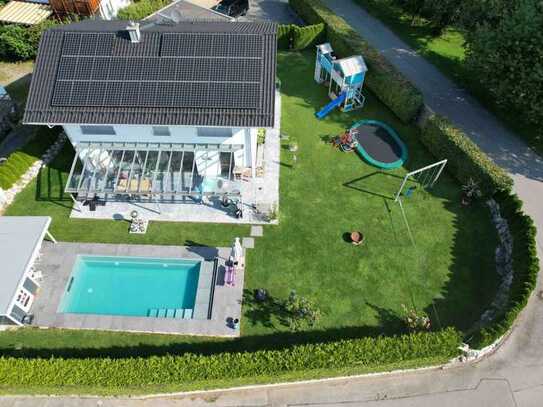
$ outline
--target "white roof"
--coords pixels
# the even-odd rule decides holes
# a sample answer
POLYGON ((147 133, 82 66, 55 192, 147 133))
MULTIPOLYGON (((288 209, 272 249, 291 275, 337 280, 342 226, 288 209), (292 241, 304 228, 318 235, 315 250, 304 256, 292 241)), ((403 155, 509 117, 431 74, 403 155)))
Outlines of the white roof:
POLYGON ((51 221, 51 217, 41 216, 0 216, 0 257, 1 261, 0 272, 0 315, 5 315, 18 288, 32 259, 32 257, 36 249, 41 243, 44 235, 51 221))
POLYGON ((351 57, 340 59, 334 62, 339 65, 345 77, 346 76, 352 76, 359 73, 365 72, 367 71, 367 67, 364 60, 362 56, 351 56, 351 57))
POLYGON ((317 49, 323 54, 326 54, 331 53, 334 51, 329 43, 325 43, 323 44, 317 45, 317 49))
POLYGON ((8 23, 16 23, 26 25, 32 25, 37 24, 48 18, 53 13, 51 7, 46 4, 42 4, 18 1, 11 1, 0 10, 0 21, 8 23))

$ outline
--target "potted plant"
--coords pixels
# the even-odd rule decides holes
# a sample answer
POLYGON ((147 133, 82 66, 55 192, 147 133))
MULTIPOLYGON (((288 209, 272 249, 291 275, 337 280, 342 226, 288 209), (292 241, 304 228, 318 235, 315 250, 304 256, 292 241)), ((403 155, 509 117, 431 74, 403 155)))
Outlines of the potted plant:
POLYGON ((461 204, 464 206, 468 206, 475 200, 481 197, 482 193, 479 187, 479 184, 470 177, 467 182, 462 187, 461 204))

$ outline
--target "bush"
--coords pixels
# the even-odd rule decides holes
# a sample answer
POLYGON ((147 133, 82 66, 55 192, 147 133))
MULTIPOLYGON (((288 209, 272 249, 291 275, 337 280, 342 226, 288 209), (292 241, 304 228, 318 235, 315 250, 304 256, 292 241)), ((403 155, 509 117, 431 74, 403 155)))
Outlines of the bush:
POLYGON ((21 150, 14 152, 7 157, 7 161, 0 165, 0 188, 5 190, 11 188, 30 167, 35 162, 44 154, 49 147, 58 137, 59 129, 55 128, 51 129, 44 127, 40 127, 37 131, 33 139, 28 142, 21 150))
POLYGON ((278 48, 285 50, 302 50, 311 46, 313 46, 324 41, 325 35, 325 25, 321 23, 308 26, 298 26, 293 24, 289 25, 279 25, 277 34, 278 40, 278 48))
POLYGON ((318 0, 289 0, 289 3, 302 19, 311 24, 325 23, 327 38, 339 56, 346 57, 353 55, 362 55, 368 67, 368 72, 366 76, 366 85, 384 104, 404 122, 412 121, 418 115, 423 103, 422 93, 415 87, 386 60, 377 50, 372 47, 342 18, 335 14, 318 0))
POLYGON ((36 26, 27 27, 12 24, 8 25, 0 26, 0 58, 5 60, 16 61, 26 60, 35 58, 37 53, 40 38, 44 31, 58 24, 56 21, 46 20, 36 26))
POLYGON ((36 359, 5 357, 0 358, 0 386, 6 390, 55 388, 70 392, 70 387, 93 389, 99 388, 103 392, 128 392, 158 386, 181 389, 226 386, 235 381, 244 378, 249 382, 275 381, 283 377, 312 377, 311 372, 354 369, 362 371, 444 362, 457 355, 461 339, 458 332, 450 328, 439 332, 421 333, 391 337, 364 338, 317 344, 294 345, 280 350, 266 350, 238 353, 220 353, 208 355, 188 353, 177 355, 114 359, 106 358, 64 359, 60 358, 36 359))
POLYGON ((135 2, 124 8, 120 9, 116 17, 121 20, 131 20, 136 21, 141 20, 147 17, 157 11, 165 7, 172 2, 169 0, 140 0, 142 1, 135 2))
POLYGON ((503 312, 494 319, 491 324, 476 332, 470 340, 470 345, 475 348, 481 348, 489 345, 504 335, 512 326, 518 315, 526 305, 536 285, 537 276, 539 271, 539 260, 537 256, 536 229, 531 218, 522 212, 522 203, 516 195, 512 195, 506 192, 499 192, 494 197, 500 206, 501 214, 508 223, 513 241, 512 259, 513 263, 513 277, 507 305, 503 312))
POLYGON ((421 141, 437 159, 447 159, 447 170, 462 184, 467 184, 471 178, 478 183, 483 193, 492 194, 500 190, 510 191, 513 180, 483 152, 460 130, 452 125, 447 119, 438 115, 431 115, 423 125, 420 134, 421 141))

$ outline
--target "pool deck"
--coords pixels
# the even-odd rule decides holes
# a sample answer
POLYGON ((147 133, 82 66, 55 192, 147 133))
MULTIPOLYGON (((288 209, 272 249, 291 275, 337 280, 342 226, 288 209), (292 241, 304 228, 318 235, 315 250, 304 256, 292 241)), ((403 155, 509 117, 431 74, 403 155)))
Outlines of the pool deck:
MULTIPOLYGON (((48 328, 88 329, 171 334, 234 337, 239 336, 239 331, 231 328, 228 322, 235 318, 240 318, 244 276, 244 270, 236 271, 236 283, 234 287, 224 285, 224 263, 230 254, 231 248, 221 248, 189 246, 168 246, 111 244, 75 243, 60 242, 56 244, 43 242, 41 259, 35 267, 43 272, 43 279, 40 290, 30 311, 34 316, 32 326, 48 328), (57 313, 57 310, 73 268, 77 255, 90 255, 182 258, 208 260, 218 258, 218 266, 215 281, 211 277, 212 271, 208 263, 204 263, 205 269, 199 282, 200 298, 204 291, 213 293, 213 305, 210 319, 206 319, 206 311, 196 319, 184 320, 168 318, 115 316, 106 315, 57 313)), ((200 308, 208 309, 203 303, 200 308)))

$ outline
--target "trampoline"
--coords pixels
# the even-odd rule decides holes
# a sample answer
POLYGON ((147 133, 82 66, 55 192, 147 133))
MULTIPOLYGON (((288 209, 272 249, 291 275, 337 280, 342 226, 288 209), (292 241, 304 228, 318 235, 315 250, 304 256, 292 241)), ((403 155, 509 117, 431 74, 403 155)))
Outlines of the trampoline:
POLYGON ((370 164, 383 169, 392 169, 401 167, 408 158, 407 147, 397 134, 394 129, 382 122, 375 120, 362 120, 355 123, 350 130, 353 137, 357 142, 356 149, 359 154, 370 164))

